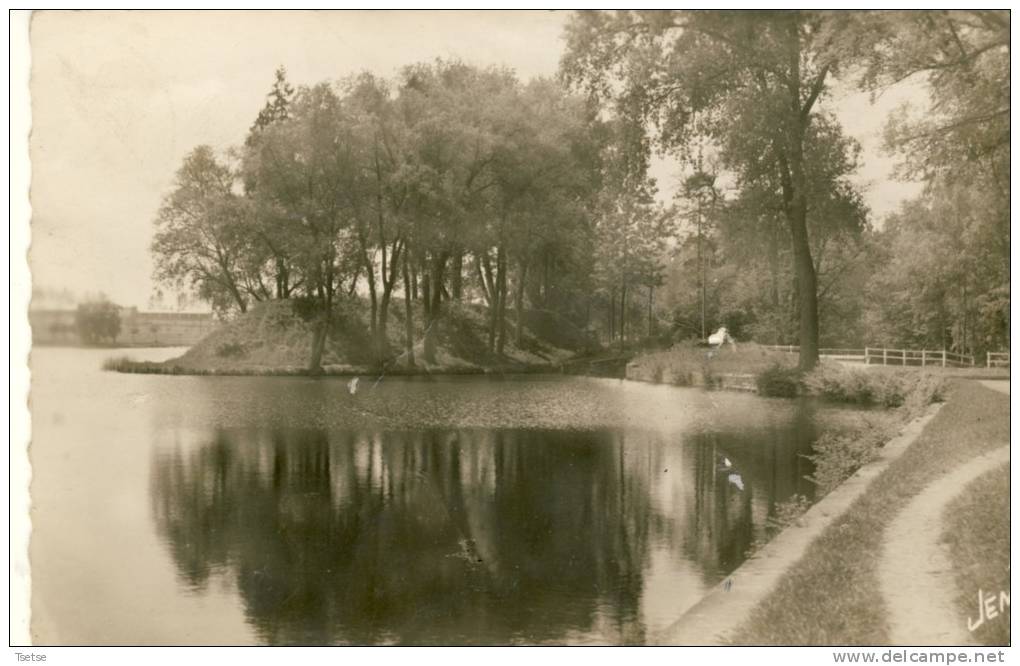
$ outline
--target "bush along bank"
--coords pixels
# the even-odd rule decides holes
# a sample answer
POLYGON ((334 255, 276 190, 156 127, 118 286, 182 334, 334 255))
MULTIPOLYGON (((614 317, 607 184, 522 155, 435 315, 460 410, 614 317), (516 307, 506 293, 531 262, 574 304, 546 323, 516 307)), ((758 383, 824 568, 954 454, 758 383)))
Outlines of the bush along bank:
POLYGON ((801 385, 808 393, 830 401, 875 406, 883 409, 877 413, 864 413, 857 423, 843 430, 823 432, 814 443, 812 453, 807 456, 814 465, 814 472, 809 478, 815 485, 815 501, 819 500, 839 486, 859 469, 876 458, 881 448, 896 435, 910 421, 921 416, 930 404, 944 401, 947 390, 945 381, 934 374, 882 369, 871 371, 846 367, 838 364, 821 364, 802 378, 801 385))
POLYGON ((861 467, 875 458, 880 448, 908 422, 922 415, 929 405, 943 401, 946 393, 945 380, 932 373, 886 369, 859 369, 833 363, 822 363, 801 378, 800 386, 805 393, 829 401, 884 408, 882 412, 890 418, 874 418, 865 413, 856 425, 843 431, 822 433, 814 444, 813 452, 809 457, 815 465, 815 471, 810 480, 816 484, 816 500, 834 489, 861 467))
MULTIPOLYGON (((833 364, 822 364, 802 377, 794 368, 767 368, 758 377, 759 393, 785 397, 800 394, 814 395, 824 400, 878 408, 860 412, 859 417, 839 428, 820 433, 806 457, 813 463, 814 471, 807 479, 815 485, 814 502, 821 500, 860 469, 877 458, 881 449, 900 432, 907 423, 923 415, 930 404, 943 401, 946 391, 944 380, 929 373, 894 371, 866 371, 833 364)), ((778 506, 752 544, 750 555, 799 518, 813 504, 802 497, 796 496, 778 506)))
POLYGON ((754 391, 766 397, 816 396, 828 401, 892 408, 904 406, 912 400, 923 406, 942 399, 944 379, 930 371, 872 367, 853 368, 838 363, 822 362, 813 370, 805 374, 798 369, 796 355, 771 350, 754 343, 740 343, 737 347, 723 346, 717 350, 684 341, 665 351, 639 355, 627 365, 625 378, 638 381, 715 389, 735 388, 754 391))

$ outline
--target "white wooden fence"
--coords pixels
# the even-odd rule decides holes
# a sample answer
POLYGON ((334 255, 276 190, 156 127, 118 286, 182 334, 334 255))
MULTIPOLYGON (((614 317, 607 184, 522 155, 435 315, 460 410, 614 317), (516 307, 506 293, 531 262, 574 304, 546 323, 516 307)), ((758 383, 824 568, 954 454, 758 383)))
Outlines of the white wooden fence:
MULTIPOLYGON (((866 363, 866 350, 862 349, 834 348, 820 348, 819 353, 820 357, 833 360, 849 362, 866 363)), ((799 346, 795 345, 762 345, 765 347, 777 351, 792 353, 799 353, 799 346)))
MULTIPOLYGON (((819 357, 833 360, 866 364, 910 366, 975 367, 975 359, 973 355, 963 354, 941 350, 916 350, 866 347, 862 349, 826 348, 819 349, 819 357)), ((1009 352, 987 352, 986 367, 1009 367, 1009 352)), ((765 345, 766 348, 789 353, 799 353, 799 345, 765 345)))
POLYGON ((945 367, 974 367, 974 356, 939 350, 918 350, 875 348, 866 347, 865 352, 865 364, 897 365, 916 365, 924 367, 929 365, 945 367))
POLYGON ((1004 367, 1008 368, 1010 365, 1010 352, 987 352, 986 367, 1004 367))

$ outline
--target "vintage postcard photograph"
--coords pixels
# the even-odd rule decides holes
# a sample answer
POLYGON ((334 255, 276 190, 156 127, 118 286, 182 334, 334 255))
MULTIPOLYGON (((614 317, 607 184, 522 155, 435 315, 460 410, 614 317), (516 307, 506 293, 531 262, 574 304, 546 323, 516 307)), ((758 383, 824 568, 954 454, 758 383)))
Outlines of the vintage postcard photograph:
POLYGON ((25 90, 11 93, 27 114, 24 169, 27 252, 26 307, 11 314, 30 328, 31 354, 11 361, 27 385, 10 448, 25 460, 12 485, 12 551, 11 646, 28 661, 61 646, 718 646, 824 646, 816 660, 1002 662, 1010 639, 1010 10, 533 10, 183 11, 23 11, 25 90))

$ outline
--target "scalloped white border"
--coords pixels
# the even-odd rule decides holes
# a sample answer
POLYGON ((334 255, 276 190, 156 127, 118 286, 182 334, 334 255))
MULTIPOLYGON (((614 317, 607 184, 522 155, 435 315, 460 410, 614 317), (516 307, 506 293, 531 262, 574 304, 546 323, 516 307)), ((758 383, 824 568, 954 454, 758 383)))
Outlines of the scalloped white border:
POLYGON ((30 348, 30 331, 27 314, 31 290, 31 279, 27 257, 30 240, 30 206, 29 202, 30 168, 28 143, 31 120, 29 89, 30 67, 29 36, 30 11, 11 11, 9 24, 10 72, 9 107, 10 114, 9 195, 9 279, 9 405, 9 537, 10 571, 9 579, 10 637, 11 645, 26 645, 30 643, 30 578, 28 548, 30 529, 29 506, 29 486, 31 472, 28 456, 30 421, 28 398, 30 382, 28 363, 30 348))

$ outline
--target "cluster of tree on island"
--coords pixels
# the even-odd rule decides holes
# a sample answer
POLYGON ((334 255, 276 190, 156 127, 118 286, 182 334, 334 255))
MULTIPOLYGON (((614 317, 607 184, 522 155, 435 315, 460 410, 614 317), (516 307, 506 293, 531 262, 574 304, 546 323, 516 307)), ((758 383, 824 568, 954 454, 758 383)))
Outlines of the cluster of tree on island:
MULTIPOLYGON (((203 145, 188 154, 158 214, 153 250, 160 282, 192 288, 220 313, 244 312, 256 301, 288 298, 316 326, 310 368, 318 368, 335 303, 345 297, 368 299, 380 361, 391 357, 386 332, 393 298, 401 298, 407 315, 417 300, 425 314, 425 357, 435 355, 434 329, 448 300, 466 299, 489 308, 489 350, 499 355, 509 335, 519 335, 524 307, 555 310, 581 326, 599 329, 607 342, 656 334, 704 337, 705 322, 763 342, 799 344, 804 369, 816 363, 819 346, 895 344, 977 352, 1009 344, 1009 11, 765 12, 653 11, 579 12, 568 23, 560 77, 522 82, 510 70, 445 61, 408 65, 393 82, 369 74, 294 89, 282 68, 243 145, 222 155, 203 145), (825 101, 833 89, 878 91, 907 79, 925 85, 930 101, 922 116, 905 109, 888 119, 886 147, 900 155, 902 176, 925 180, 924 194, 876 227, 852 179, 860 160, 860 145, 845 134, 825 101), (685 175, 674 201, 664 205, 648 169, 654 152, 675 159, 685 175)), ((405 355, 414 364, 412 318, 406 316, 405 355)))

